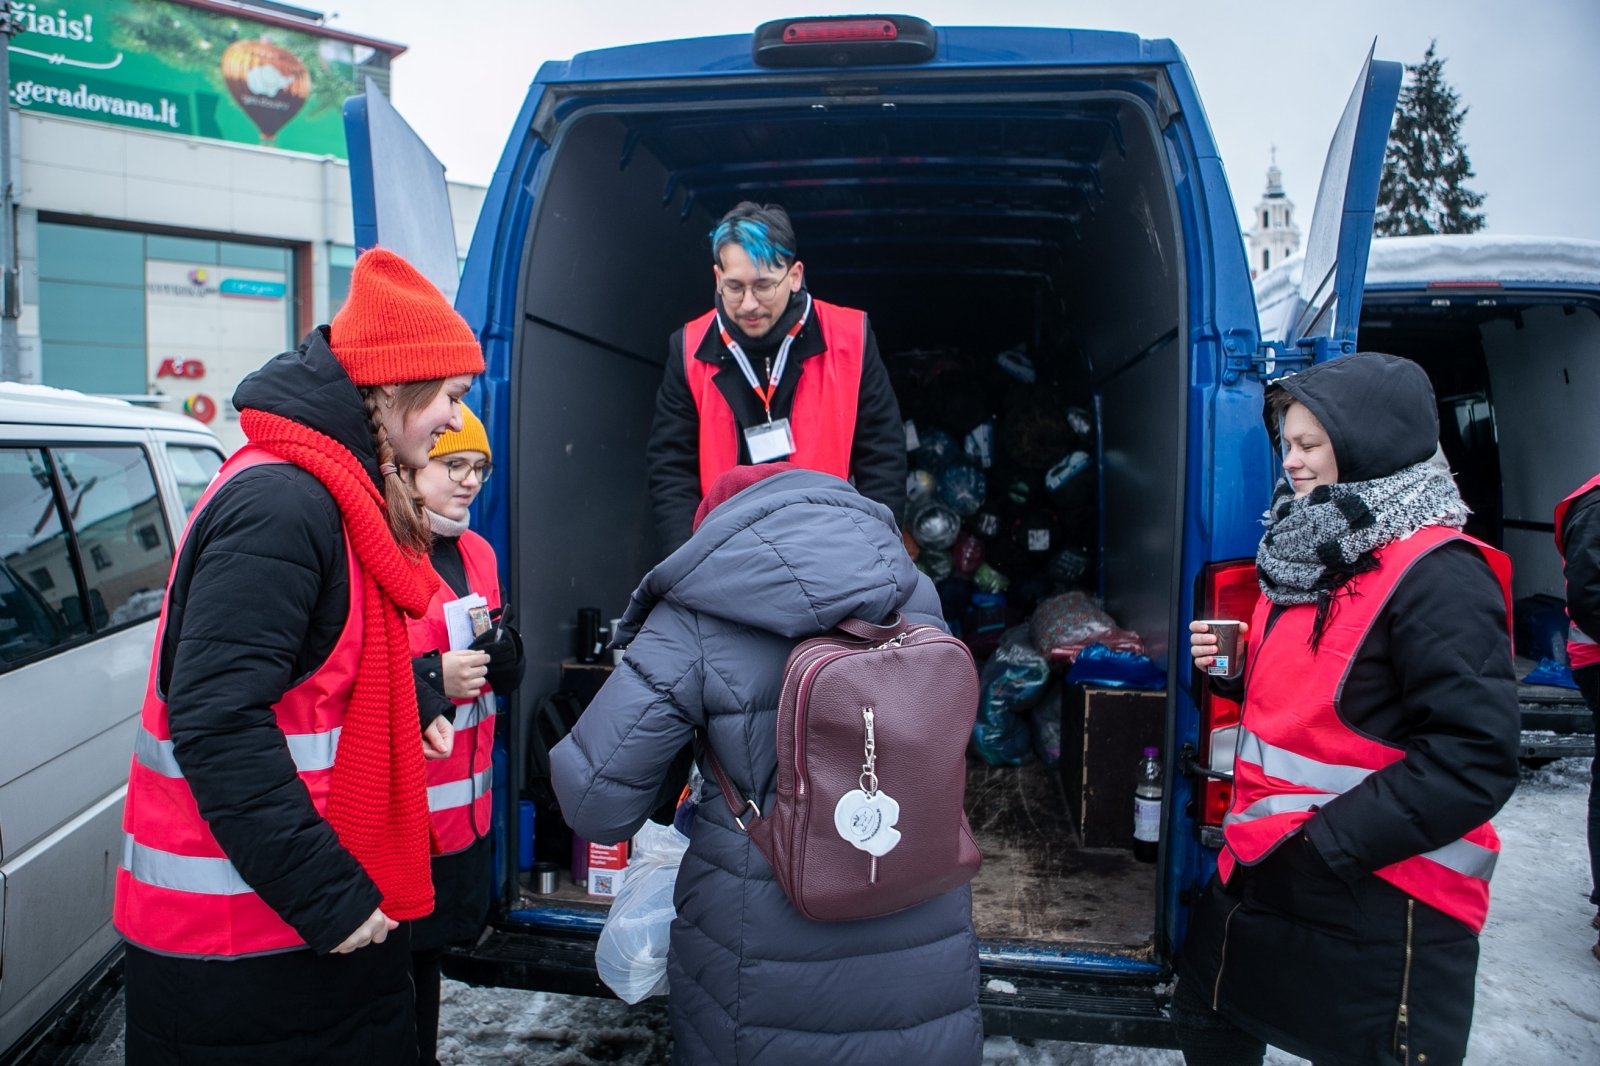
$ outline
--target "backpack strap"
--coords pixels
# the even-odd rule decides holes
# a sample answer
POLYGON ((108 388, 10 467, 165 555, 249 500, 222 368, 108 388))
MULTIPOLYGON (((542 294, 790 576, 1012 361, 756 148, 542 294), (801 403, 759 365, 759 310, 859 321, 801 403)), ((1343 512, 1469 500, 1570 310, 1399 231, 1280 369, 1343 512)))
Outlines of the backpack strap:
POLYGON ((907 631, 911 626, 902 612, 896 612, 885 625, 875 625, 859 618, 852 617, 838 623, 834 628, 864 640, 881 642, 891 640, 907 631))
POLYGON ((747 813, 752 812, 758 820, 763 814, 753 800, 746 799, 726 775, 710 744, 708 735, 704 740, 704 748, 708 764, 733 815, 735 822, 741 830, 749 831, 743 820, 747 813))

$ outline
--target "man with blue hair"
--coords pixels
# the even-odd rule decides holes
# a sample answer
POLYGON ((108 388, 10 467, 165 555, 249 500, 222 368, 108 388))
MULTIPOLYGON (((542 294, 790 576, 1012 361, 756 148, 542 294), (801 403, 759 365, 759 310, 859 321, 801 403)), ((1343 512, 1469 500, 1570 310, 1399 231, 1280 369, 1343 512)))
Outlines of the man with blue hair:
POLYGON ((852 480, 860 493, 889 507, 897 523, 903 519, 907 466, 904 431, 898 405, 865 312, 814 299, 804 285, 804 265, 797 257, 792 222, 781 205, 742 202, 726 214, 711 233, 715 295, 713 308, 672 334, 648 449, 649 480, 660 552, 668 555, 689 538, 695 510, 712 482, 731 467, 783 460, 852 480))

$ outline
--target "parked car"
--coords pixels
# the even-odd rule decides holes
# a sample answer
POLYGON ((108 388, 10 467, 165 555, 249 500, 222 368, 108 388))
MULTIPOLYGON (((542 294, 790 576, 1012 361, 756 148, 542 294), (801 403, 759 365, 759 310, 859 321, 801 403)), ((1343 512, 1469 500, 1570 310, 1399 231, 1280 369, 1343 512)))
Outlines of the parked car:
POLYGON ((193 418, 53 388, 4 383, 0 385, 0 730, 7 739, 0 747, 0 1060, 23 1052, 65 1006, 120 956, 120 939, 111 924, 113 888, 123 846, 121 814, 135 726, 147 682, 154 635, 175 544, 191 508, 224 459, 217 436, 193 418))
MULTIPOLYGON (((917 18, 784 19, 747 34, 642 44, 587 53, 540 68, 507 140, 458 281, 440 167, 376 93, 346 103, 358 245, 388 244, 425 266, 482 338, 488 367, 474 395, 507 476, 486 486, 475 520, 503 560, 510 605, 527 642, 528 677, 505 720, 504 824, 516 823, 534 706, 572 678, 573 617, 587 605, 615 614, 654 561, 644 455, 669 334, 710 305, 709 230, 739 200, 781 202, 793 216, 808 281, 820 298, 867 310, 893 378, 902 353, 949 347, 988 358, 1013 346, 1093 412, 1092 459, 1099 484, 1092 567, 1100 599, 1122 628, 1134 631, 1168 682, 1154 700, 1153 737, 1166 756, 1160 860, 1136 864, 1126 850, 1083 848, 1061 801, 1084 817, 1100 783, 1125 783, 1129 837, 1136 747, 1125 763, 1086 751, 1070 779, 1036 767, 994 772, 967 794, 988 863, 974 888, 989 1033, 1170 1046, 1165 1000, 1190 901, 1213 871, 1231 751, 1208 751, 1226 708, 1202 698, 1186 652, 1188 619, 1217 616, 1244 588, 1234 561, 1253 558, 1276 465, 1260 415, 1264 376, 1353 350, 1378 177, 1403 68, 1367 56, 1332 142, 1307 269, 1327 279, 1298 333, 1262 339, 1233 198, 1189 68, 1175 44, 1124 33, 1058 29, 936 28, 917 18)), ((607 903, 570 886, 539 896, 519 887, 513 846, 501 848, 505 895, 483 939, 446 959, 446 972, 472 982, 605 995, 592 958, 607 903)), ((567 865, 560 817, 545 809, 536 822, 537 853, 567 865)), ((1084 738, 1120 716, 1084 707, 1084 738)))
MULTIPOLYGON (((1556 503, 1591 476, 1600 448, 1600 424, 1593 412, 1600 393, 1600 242, 1576 239, 1474 234, 1381 238, 1372 241, 1359 322, 1359 346, 1411 357, 1428 370, 1438 401, 1443 448, 1472 513, 1466 529, 1512 557, 1519 679, 1529 677, 1541 658, 1565 659, 1564 582, 1560 557, 1554 549, 1552 515, 1556 503)), ((1529 762, 1594 753, 1594 720, 1577 690, 1553 684, 1519 684, 1524 729, 1522 755, 1529 762)), ((1302 259, 1296 255, 1256 279, 1260 321, 1276 325, 1292 308, 1304 275, 1302 259)))

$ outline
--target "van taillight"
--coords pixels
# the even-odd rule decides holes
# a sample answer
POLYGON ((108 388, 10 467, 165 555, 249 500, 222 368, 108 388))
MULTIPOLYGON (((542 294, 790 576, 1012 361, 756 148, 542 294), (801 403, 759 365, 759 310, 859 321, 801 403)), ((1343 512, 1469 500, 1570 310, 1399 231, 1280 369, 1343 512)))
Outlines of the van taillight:
MULTIPOLYGON (((1201 763, 1213 774, 1226 776, 1202 776, 1198 820, 1203 826, 1220 826, 1232 800, 1231 778, 1242 708, 1238 702, 1212 694, 1205 684, 1199 688, 1201 763)), ((1208 566, 1202 584, 1201 617, 1250 620, 1259 594, 1254 560, 1241 560, 1208 566)), ((1241 652, 1248 646, 1250 635, 1245 635, 1241 652)))
POLYGON ((782 38, 786 44, 875 40, 895 40, 899 34, 893 22, 882 19, 853 19, 836 22, 804 22, 790 24, 784 28, 782 38))

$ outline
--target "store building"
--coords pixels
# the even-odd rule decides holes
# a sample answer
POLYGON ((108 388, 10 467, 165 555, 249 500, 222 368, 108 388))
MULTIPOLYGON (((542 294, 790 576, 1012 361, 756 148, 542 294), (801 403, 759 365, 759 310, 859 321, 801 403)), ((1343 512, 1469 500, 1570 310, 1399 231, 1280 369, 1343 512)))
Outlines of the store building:
MULTIPOLYGON (((330 28, 319 13, 259 0, 64 0, 47 5, 17 4, 9 53, 9 89, 20 279, 19 380, 146 400, 207 421, 230 448, 243 442, 229 399, 239 379, 338 310, 355 257, 342 103, 371 82, 387 93, 391 64, 405 46, 330 28)), ((451 201, 459 252, 464 256, 485 189, 451 182, 451 201)))

